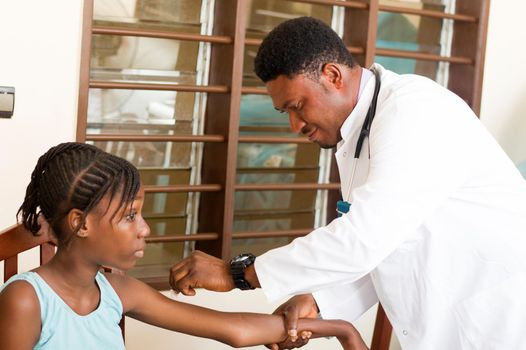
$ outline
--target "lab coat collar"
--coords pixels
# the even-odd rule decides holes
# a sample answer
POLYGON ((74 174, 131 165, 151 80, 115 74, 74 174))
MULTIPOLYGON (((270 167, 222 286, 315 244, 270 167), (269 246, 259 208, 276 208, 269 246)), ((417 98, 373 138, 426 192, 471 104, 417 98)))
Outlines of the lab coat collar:
MULTIPOLYGON (((342 137, 342 141, 337 146, 338 151, 355 133, 362 126, 374 93, 375 80, 373 76, 372 79, 368 79, 367 83, 359 95, 358 101, 355 107, 345 121, 340 129, 340 133, 342 137)), ((375 68, 380 74, 381 77, 384 69, 380 64, 373 64, 369 69, 375 68)), ((362 72, 362 80, 364 77, 364 72, 362 72)))

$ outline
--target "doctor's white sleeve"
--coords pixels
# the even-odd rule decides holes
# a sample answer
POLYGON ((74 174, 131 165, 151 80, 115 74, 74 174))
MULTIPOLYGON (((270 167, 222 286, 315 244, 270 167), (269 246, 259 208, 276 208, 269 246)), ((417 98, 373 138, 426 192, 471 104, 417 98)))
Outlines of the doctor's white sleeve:
MULTIPOLYGON (((298 238, 288 245, 270 251, 256 258, 255 267, 258 278, 264 292, 269 300, 275 300, 284 296, 316 292, 357 281, 368 274, 404 242, 408 240, 434 211, 466 180, 469 166, 469 142, 465 141, 466 129, 475 127, 472 123, 480 123, 466 105, 457 97, 444 89, 433 88, 427 91, 417 84, 417 89, 410 94, 403 90, 400 95, 380 104, 370 135, 370 157, 369 174, 366 182, 351 192, 353 202, 349 212, 326 226, 315 230, 306 236, 298 238)), ((367 150, 361 152, 367 154, 367 150)))
POLYGON ((355 322, 361 315, 378 302, 378 298, 375 291, 374 286, 368 274, 357 281, 350 283, 321 290, 313 293, 315 299, 323 319, 338 319, 345 320, 349 322, 355 322))

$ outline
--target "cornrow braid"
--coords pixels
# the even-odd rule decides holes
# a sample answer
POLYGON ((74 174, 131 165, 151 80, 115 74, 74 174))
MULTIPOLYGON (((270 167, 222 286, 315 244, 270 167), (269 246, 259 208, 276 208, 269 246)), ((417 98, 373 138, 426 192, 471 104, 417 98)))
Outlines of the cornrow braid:
POLYGON ((83 216, 81 222, 74 233, 80 229, 84 223, 86 216, 106 195, 110 194, 110 202, 119 194, 121 206, 132 203, 140 187, 140 177, 137 169, 128 161, 105 152, 92 145, 73 142, 66 142, 53 147, 40 157, 31 176, 31 180, 26 190, 26 196, 17 214, 24 226, 35 235, 39 230, 38 216, 42 213, 53 229, 59 241, 66 243, 70 237, 64 237, 60 229, 59 223, 67 214, 70 210, 75 208, 83 211, 83 216))

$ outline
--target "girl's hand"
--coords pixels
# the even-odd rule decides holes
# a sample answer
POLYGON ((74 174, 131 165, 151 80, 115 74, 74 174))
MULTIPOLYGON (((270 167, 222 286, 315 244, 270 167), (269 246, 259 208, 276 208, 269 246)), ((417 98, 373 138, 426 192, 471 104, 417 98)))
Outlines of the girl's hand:
POLYGON ((361 337, 359 333, 352 324, 348 323, 349 322, 341 321, 344 325, 345 331, 343 335, 337 336, 337 338, 341 344, 344 350, 369 350, 361 337))
POLYGON ((307 331, 304 331, 300 337, 291 337, 289 334, 289 337, 282 342, 275 344, 269 345, 265 345, 272 350, 278 350, 291 349, 300 348, 307 344, 312 333, 307 331), (293 342, 292 339, 297 339, 293 342))

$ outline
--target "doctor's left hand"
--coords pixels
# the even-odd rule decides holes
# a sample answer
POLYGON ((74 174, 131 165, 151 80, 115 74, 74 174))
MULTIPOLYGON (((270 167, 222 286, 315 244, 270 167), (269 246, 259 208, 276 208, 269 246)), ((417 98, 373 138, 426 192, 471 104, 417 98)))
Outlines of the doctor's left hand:
POLYGON ((267 345, 267 347, 273 350, 289 349, 302 347, 303 345, 307 344, 312 333, 305 331, 301 332, 301 334, 297 334, 297 325, 299 318, 317 318, 319 311, 315 300, 312 294, 306 294, 302 295, 298 295, 293 297, 278 307, 272 314, 283 315, 288 335, 287 339, 283 343, 267 345))
POLYGON ((218 258, 204 253, 200 251, 194 251, 190 256, 172 266, 170 273, 170 285, 176 293, 181 293, 188 296, 196 295, 195 288, 202 288, 213 291, 222 292, 226 292, 236 288, 230 273, 230 267, 228 263, 218 258))

